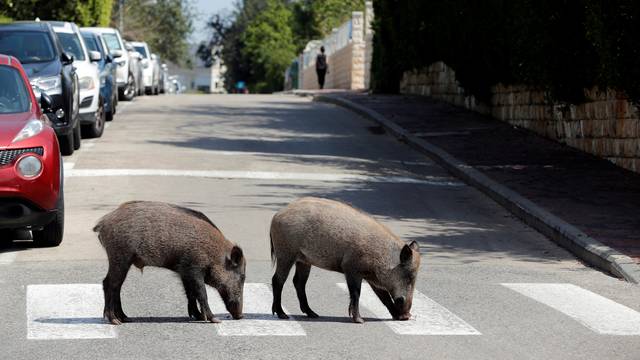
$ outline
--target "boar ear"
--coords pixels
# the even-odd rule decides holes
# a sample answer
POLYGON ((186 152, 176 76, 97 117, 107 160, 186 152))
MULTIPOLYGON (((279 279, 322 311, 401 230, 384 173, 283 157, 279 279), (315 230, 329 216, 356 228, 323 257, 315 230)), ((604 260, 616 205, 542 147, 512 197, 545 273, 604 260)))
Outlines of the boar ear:
POLYGON ((228 258, 228 260, 230 263, 232 267, 236 267, 240 264, 243 257, 243 253, 240 247, 234 245, 232 249, 228 258))
POLYGON ((419 250, 419 247, 416 241, 412 241, 410 244, 406 244, 404 245, 400 255, 400 259, 401 263, 406 263, 410 262, 413 256, 413 252, 419 250))

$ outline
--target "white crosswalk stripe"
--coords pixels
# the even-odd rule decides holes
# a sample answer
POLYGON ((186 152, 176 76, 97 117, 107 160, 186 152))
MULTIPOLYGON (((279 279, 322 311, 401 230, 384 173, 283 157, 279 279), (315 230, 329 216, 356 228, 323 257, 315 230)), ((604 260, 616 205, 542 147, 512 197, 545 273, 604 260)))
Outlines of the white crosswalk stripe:
POLYGON ((575 285, 571 284, 527 283, 504 283, 502 285, 561 312, 571 317, 588 328, 599 334, 616 335, 640 335, 640 313, 623 305, 575 285))
MULTIPOLYGON (((243 300, 243 310, 244 318, 241 320, 226 320, 216 326, 219 334, 225 336, 305 336, 306 333, 300 324, 292 319, 286 320, 279 319, 271 313, 272 293, 270 286, 266 284, 258 283, 246 283, 244 287, 243 300)), ((217 293, 215 289, 207 288, 209 302, 212 306, 212 311, 216 314, 227 313, 224 304, 217 293)))
POLYGON ((103 303, 103 295, 102 286, 98 284, 45 284, 43 285, 28 285, 27 290, 26 308, 27 316, 27 338, 38 340, 79 339, 101 339, 118 337, 114 326, 107 324, 102 320, 103 303))
MULTIPOLYGON (((27 286, 26 296, 27 338, 34 340, 79 339, 100 339, 117 338, 117 327, 108 324, 102 320, 103 299, 102 285, 98 284, 41 284, 27 286)), ((572 284, 528 283, 505 283, 500 284, 513 290, 513 294, 523 300, 516 292, 559 311, 558 316, 569 316, 598 334, 613 335, 640 335, 640 313, 616 302, 572 284)), ((214 326, 219 336, 307 336, 302 324, 293 319, 282 320, 271 314, 272 292, 270 285, 262 283, 246 283, 244 291, 243 320, 232 320, 216 290, 208 287, 207 291, 212 310, 224 321, 214 326)), ((360 303, 364 312, 369 311, 395 333, 401 335, 482 335, 479 331, 443 306, 416 290, 414 294, 411 319, 407 321, 392 321, 387 310, 366 282, 361 289, 360 303)), ((348 292, 346 284, 337 283, 338 288, 348 292)), ((360 331, 368 327, 356 327, 360 331)))
MULTIPOLYGON (((412 319, 405 321, 395 321, 391 320, 383 322, 397 334, 406 335, 481 335, 481 333, 463 320, 442 306, 425 295, 416 290, 413 297, 413 302, 411 311, 412 315, 412 319)), ((360 304, 368 309, 377 317, 382 318, 389 319, 390 315, 386 308, 377 297, 368 284, 363 283, 360 298, 360 304)), ((345 292, 349 292, 345 283, 336 284, 345 292)))

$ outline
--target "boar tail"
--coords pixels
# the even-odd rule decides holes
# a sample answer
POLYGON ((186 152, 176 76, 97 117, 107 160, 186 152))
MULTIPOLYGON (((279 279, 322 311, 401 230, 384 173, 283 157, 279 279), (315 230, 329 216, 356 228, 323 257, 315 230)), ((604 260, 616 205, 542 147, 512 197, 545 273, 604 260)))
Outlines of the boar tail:
POLYGON ((274 267, 276 263, 276 259, 274 250, 273 243, 272 235, 270 232, 270 249, 271 261, 272 267, 274 267))

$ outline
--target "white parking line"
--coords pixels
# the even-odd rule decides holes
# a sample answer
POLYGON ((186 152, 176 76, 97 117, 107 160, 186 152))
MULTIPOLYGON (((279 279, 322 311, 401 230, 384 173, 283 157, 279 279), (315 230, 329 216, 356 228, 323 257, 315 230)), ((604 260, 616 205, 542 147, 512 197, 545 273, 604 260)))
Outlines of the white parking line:
POLYGON ((27 314, 27 338, 35 340, 80 339, 100 339, 117 337, 115 326, 107 324, 103 321, 102 316, 104 300, 101 284, 46 284, 44 285, 28 285, 27 290, 26 308, 27 314))
POLYGON ((571 317, 588 328, 600 334, 617 335, 640 335, 640 313, 625 306, 575 285, 571 284, 536 283, 503 283, 502 285, 561 312, 571 317))
MULTIPOLYGON (((391 320, 383 322, 396 333, 403 335, 480 335, 482 334, 470 325, 447 309, 425 295, 415 289, 411 311, 412 319, 405 321, 397 321, 391 320)), ((379 318, 390 319, 391 316, 386 308, 378 298, 368 284, 363 283, 360 298, 360 304, 370 310, 373 314, 379 318)), ((348 292, 348 289, 345 283, 339 283, 337 284, 343 291, 348 292)))
MULTIPOLYGON (((223 336, 306 336, 306 333, 299 323, 291 319, 287 320, 282 320, 271 314, 272 294, 270 286, 266 284, 258 283, 246 283, 244 287, 243 300, 243 310, 244 318, 240 320, 223 320, 217 327, 218 333, 223 336)), ((209 302, 213 305, 212 310, 219 318, 221 314, 228 313, 216 290, 208 287, 207 292, 209 298, 209 302)))
POLYGON ((381 183, 402 183, 441 186, 462 186, 465 184, 458 182, 449 180, 445 177, 437 177, 427 176, 420 178, 416 178, 397 176, 383 176, 352 174, 320 173, 301 173, 254 171, 201 170, 150 169, 73 169, 65 173, 65 177, 103 177, 107 176, 114 177, 147 176, 190 177, 228 179, 284 180, 318 181, 329 182, 358 182, 381 183))
POLYGON ((10 252, 6 252, 0 253, 0 265, 6 265, 10 264, 14 262, 17 256, 17 252, 15 251, 8 251, 10 252))

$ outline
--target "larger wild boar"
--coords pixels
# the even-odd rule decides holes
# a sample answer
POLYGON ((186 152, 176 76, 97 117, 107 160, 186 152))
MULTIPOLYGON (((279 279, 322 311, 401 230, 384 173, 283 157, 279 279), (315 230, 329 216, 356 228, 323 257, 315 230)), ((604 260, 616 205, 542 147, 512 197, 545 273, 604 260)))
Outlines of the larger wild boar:
POLYGON ((111 323, 117 325, 128 320, 122 308, 120 294, 122 285, 132 264, 141 269, 145 266, 163 267, 175 271, 180 275, 188 301, 188 313, 191 318, 204 321, 219 322, 210 309, 207 301, 206 284, 217 289, 227 309, 236 320, 242 317, 243 286, 245 279, 246 262, 241 249, 226 239, 219 229, 202 213, 189 209, 166 203, 143 201, 134 201, 121 204, 117 209, 103 217, 94 228, 107 253, 109 265, 108 272, 103 282, 105 302, 104 318, 111 323), (198 311, 196 300, 201 307, 198 311))
POLYGON ((420 256, 418 244, 413 242, 406 244, 385 227, 366 214, 340 202, 326 199, 308 197, 294 201, 274 216, 271 225, 271 255, 276 264, 276 270, 272 280, 274 298, 271 310, 281 318, 288 318, 281 306, 281 297, 282 289, 291 268, 295 264, 296 270, 293 280, 302 311, 310 317, 318 316, 308 305, 305 288, 312 265, 328 270, 344 273, 350 295, 349 314, 354 322, 363 323, 359 310, 359 299, 362 280, 366 280, 395 320, 409 320, 415 283, 420 264, 420 256))

